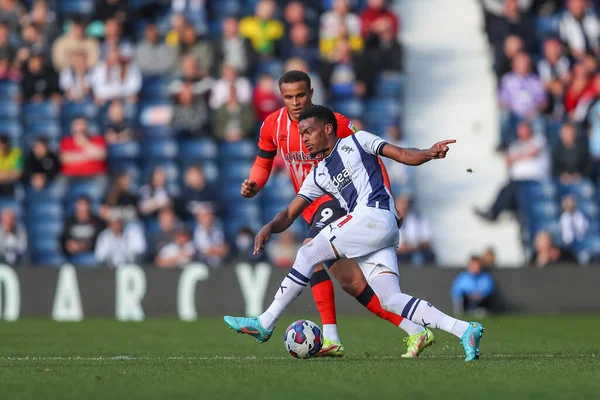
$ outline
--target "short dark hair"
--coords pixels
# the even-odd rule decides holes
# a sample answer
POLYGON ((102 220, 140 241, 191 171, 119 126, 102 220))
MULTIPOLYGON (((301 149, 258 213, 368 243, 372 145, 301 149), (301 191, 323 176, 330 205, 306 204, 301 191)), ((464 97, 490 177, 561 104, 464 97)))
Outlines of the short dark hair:
POLYGON ((298 70, 290 70, 283 74, 280 78, 278 82, 279 88, 281 88, 282 84, 286 83, 290 83, 305 82, 309 91, 311 88, 311 80, 308 74, 302 71, 298 70))
POLYGON ((92 204, 92 200, 90 196, 83 194, 85 195, 81 195, 76 198, 75 202, 83 201, 90 205, 92 204))
POLYGON ((300 121, 312 118, 319 120, 325 124, 331 124, 333 127, 333 133, 337 135, 338 126, 336 117, 333 111, 327 107, 320 105, 313 105, 306 109, 300 114, 299 121, 300 121))
POLYGON ((11 141, 11 139, 9 135, 5 133, 0 133, 0 144, 9 145, 10 145, 11 141))

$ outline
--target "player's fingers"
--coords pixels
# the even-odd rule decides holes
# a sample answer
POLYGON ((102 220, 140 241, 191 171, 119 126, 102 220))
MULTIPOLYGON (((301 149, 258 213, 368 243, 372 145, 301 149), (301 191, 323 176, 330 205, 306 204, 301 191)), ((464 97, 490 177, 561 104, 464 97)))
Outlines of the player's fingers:
POLYGON ((445 146, 446 145, 454 143, 456 143, 456 140, 454 139, 448 139, 450 140, 446 140, 439 142, 440 144, 445 146))

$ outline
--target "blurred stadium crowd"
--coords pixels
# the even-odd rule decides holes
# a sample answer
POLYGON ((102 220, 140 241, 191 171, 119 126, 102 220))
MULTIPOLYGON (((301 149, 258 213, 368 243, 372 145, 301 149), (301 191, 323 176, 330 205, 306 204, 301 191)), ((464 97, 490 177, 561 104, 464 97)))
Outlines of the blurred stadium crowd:
POLYGON ((600 192, 597 187, 600 182, 600 70, 599 66, 600 46, 600 2, 583 0, 482 0, 488 38, 494 53, 494 70, 498 78, 498 99, 500 111, 498 151, 504 152, 510 179, 498 194, 493 205, 484 210, 476 210, 477 214, 488 221, 495 221, 502 212, 507 210, 516 212, 521 224, 522 238, 532 264, 540 267, 564 261, 576 261, 583 264, 598 260, 600 253, 599 221, 598 206, 600 192))
MULTIPOLYGON (((115 266, 133 262, 152 263, 160 267, 176 267, 198 260, 216 268, 235 258, 258 261, 250 255, 255 231, 295 196, 280 159, 278 169, 258 197, 249 201, 240 197, 240 184, 247 176, 257 151, 256 140, 262 119, 281 106, 276 79, 286 70, 297 69, 310 73, 315 91, 314 103, 326 104, 353 119, 355 126, 381 134, 393 143, 403 144, 400 123, 403 85, 402 48, 397 38, 400 23, 385 0, 0 0, 0 260, 9 264, 60 265, 66 261, 78 266, 115 266)), ((408 213, 398 257, 407 262, 421 263, 434 260, 429 244, 430 228, 416 211, 408 213)), ((306 225, 300 220, 293 231, 277 236, 267 255, 276 266, 291 266, 306 225)), ((395 193, 410 194, 410 171, 400 166, 389 166, 395 193)), ((400 207, 410 208, 409 197, 401 197, 400 207)))

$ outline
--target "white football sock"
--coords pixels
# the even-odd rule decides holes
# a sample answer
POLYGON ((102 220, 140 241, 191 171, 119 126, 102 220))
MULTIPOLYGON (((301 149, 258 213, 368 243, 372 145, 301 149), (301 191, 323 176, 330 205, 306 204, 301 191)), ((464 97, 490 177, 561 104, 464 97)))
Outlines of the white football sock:
POLYGON ((341 341, 339 337, 336 324, 323 324, 323 337, 336 342, 340 342, 341 341))
POLYGON ((390 274, 380 274, 371 279, 369 283, 380 299, 383 308, 391 312, 398 314, 411 321, 429 328, 440 329, 453 334, 460 338, 468 328, 468 322, 458 320, 443 313, 428 302, 400 292, 399 279, 396 275, 390 274))
POLYGON ((399 325, 399 327, 405 331, 408 335, 411 335, 423 332, 425 329, 424 327, 413 322, 406 318, 404 318, 399 325))
POLYGON ((274 329, 275 325, 286 309, 302 292, 307 285, 316 265, 325 261, 335 259, 336 257, 329 240, 323 235, 317 235, 312 241, 301 247, 297 254, 296 259, 292 268, 288 274, 283 280, 275 295, 274 300, 265 312, 259 316, 260 323, 265 329, 270 330, 274 329))

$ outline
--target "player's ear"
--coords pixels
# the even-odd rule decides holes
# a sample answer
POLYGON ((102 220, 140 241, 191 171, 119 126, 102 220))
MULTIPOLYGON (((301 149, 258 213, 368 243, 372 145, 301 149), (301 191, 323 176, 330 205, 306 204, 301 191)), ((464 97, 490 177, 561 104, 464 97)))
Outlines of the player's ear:
POLYGON ((309 92, 310 96, 310 99, 312 99, 314 92, 314 88, 311 88, 309 92))
POLYGON ((324 127, 326 135, 331 135, 333 132, 333 125, 329 123, 327 125, 326 123, 324 127))

